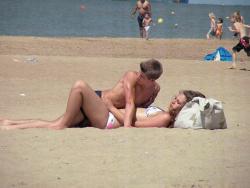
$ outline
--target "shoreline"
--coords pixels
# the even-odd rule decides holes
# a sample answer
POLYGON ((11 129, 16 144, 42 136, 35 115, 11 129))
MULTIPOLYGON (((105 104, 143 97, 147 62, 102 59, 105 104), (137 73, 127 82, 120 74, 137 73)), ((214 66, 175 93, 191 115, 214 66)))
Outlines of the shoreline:
MULTIPOLYGON (((130 58, 149 58, 174 59, 197 60, 203 60, 204 55, 214 52, 218 47, 222 46, 230 51, 237 42, 237 40, 218 40, 196 39, 151 39, 147 41, 139 38, 108 38, 104 37, 100 38, 65 37, 64 38, 58 37, 54 38, 46 37, 41 37, 27 36, 23 37, 17 36, 0 36, 0 55, 31 55, 54 56, 73 56, 96 57, 107 57, 130 58)), ((247 57, 244 52, 239 54, 239 57, 244 61, 248 61, 247 57)))

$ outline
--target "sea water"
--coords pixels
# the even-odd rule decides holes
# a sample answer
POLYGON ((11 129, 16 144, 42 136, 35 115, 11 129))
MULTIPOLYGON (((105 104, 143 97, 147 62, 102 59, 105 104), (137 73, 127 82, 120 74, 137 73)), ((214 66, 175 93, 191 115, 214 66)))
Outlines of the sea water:
MULTIPOLYGON (((131 18, 130 13, 136 2, 135 0, 0 0, 0 35, 36 36, 61 37, 139 37, 139 31, 136 16, 131 18)), ((244 17, 246 23, 250 24, 250 0, 193 0, 189 0, 189 4, 178 3, 174 3, 170 0, 151 0, 153 19, 154 23, 151 28, 150 36, 153 38, 205 38, 210 26, 208 15, 209 12, 214 12, 215 15, 224 19, 224 33, 223 38, 232 38, 232 34, 227 27, 231 25, 228 17, 235 11, 239 11, 244 17), (163 22, 158 25, 157 18, 162 18, 163 22), (203 4, 205 3, 215 3, 213 4, 203 4)))

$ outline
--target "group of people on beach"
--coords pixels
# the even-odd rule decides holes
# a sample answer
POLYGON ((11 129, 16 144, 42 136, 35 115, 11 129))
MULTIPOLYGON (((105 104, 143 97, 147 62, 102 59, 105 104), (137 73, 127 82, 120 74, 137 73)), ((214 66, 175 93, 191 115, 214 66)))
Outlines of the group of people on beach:
POLYGON ((215 37, 220 39, 221 40, 223 32, 223 20, 222 18, 218 18, 218 20, 216 20, 216 17, 214 13, 212 12, 209 13, 210 24, 210 28, 206 36, 208 40, 209 39, 212 37, 215 37))
MULTIPOLYGON (((233 63, 231 67, 228 68, 232 69, 236 69, 236 59, 237 53, 244 49, 248 56, 250 56, 250 49, 248 32, 247 31, 250 27, 249 25, 244 24, 244 19, 243 17, 240 13, 240 11, 235 11, 229 20, 232 22, 232 27, 229 27, 229 31, 233 32, 233 36, 239 38, 239 43, 238 43, 232 48, 233 54, 233 63)), ((138 15, 137 19, 139 27, 140 35, 141 38, 146 38, 148 41, 149 37, 149 34, 151 25, 153 21, 152 20, 152 16, 151 5, 149 1, 145 0, 138 0, 135 6, 132 11, 131 15, 135 15, 138 10, 138 15)), ((215 37, 221 40, 223 35, 223 18, 220 18, 216 19, 215 13, 211 12, 209 13, 210 23, 210 27, 208 32, 206 36, 208 40, 209 39, 215 37)))
MULTIPOLYGON (((42 128, 61 129, 73 127, 86 127, 90 126, 102 129, 108 129, 117 128, 121 126, 128 127, 172 127, 176 117, 184 105, 195 97, 205 97, 202 93, 190 90, 184 90, 179 92, 171 101, 167 109, 165 110, 155 106, 150 106, 154 101, 160 90, 160 85, 155 81, 163 74, 163 68, 161 63, 153 58, 140 63, 140 71, 127 71, 113 88, 101 91, 99 90, 94 90, 84 81, 80 80, 75 82, 68 97, 67 107, 64 114, 52 121, 36 119, 17 120, 1 119, 0 122, 2 124, 1 129, 5 130, 33 128, 42 128)), ((139 10, 138 20, 141 37, 148 39, 148 34, 152 20, 151 17, 151 6, 148 0, 138 0, 136 5, 132 13, 133 16, 139 10)))
MULTIPOLYGON (((195 97, 200 97, 205 98, 205 95, 197 91, 187 90, 180 91, 171 101, 168 107, 164 110, 155 106, 150 106, 154 101, 160 90, 160 85, 155 81, 163 74, 163 68, 161 63, 157 60, 153 59, 148 60, 140 63, 140 71, 127 71, 113 88, 101 91, 92 89, 85 81, 80 80, 75 82, 70 92, 65 113, 53 121, 49 121, 36 119, 19 120, 1 119, 0 122, 2 124, 1 129, 8 130, 13 129, 42 128, 61 129, 73 127, 88 127, 90 126, 102 129, 110 129, 117 128, 122 126, 127 127, 173 127, 175 119, 178 114, 184 105, 195 97)), ((232 18, 234 28, 228 28, 233 32, 240 36, 239 43, 233 47, 233 57, 234 61, 231 68, 236 68, 236 53, 244 49, 248 56, 250 56, 250 51, 249 38, 247 35, 246 28, 250 28, 250 26, 244 24, 242 16, 238 13, 235 13, 232 18)), ((148 27, 152 21, 151 16, 151 6, 149 2, 145 0, 138 0, 136 5, 132 12, 132 16, 139 10, 138 20, 140 31, 140 36, 148 39, 148 27)), ((212 34, 221 38, 222 34, 222 26, 223 20, 219 18, 216 23, 214 14, 210 12, 209 16, 211 20, 211 27, 207 35, 208 39, 212 34)))
MULTIPOLYGON (((248 29, 250 29, 250 25, 246 25, 244 22, 244 18, 240 13, 240 11, 236 11, 231 15, 230 20, 233 26, 229 27, 229 31, 233 32, 233 37, 239 39, 239 42, 232 48, 233 54, 233 61, 232 66, 228 67, 231 69, 235 69, 236 67, 236 61, 237 53, 241 51, 243 49, 250 58, 250 47, 248 29)), ((223 19, 219 17, 217 21, 216 22, 216 17, 213 12, 209 13, 210 23, 210 28, 207 34, 207 39, 210 39, 210 37, 216 37, 220 39, 222 38, 223 32, 223 19)))
POLYGON ((138 10, 137 22, 138 21, 140 36, 142 38, 149 39, 149 35, 152 22, 153 22, 152 17, 151 5, 149 1, 145 0, 138 0, 136 4, 131 13, 132 16, 134 16, 138 10))
MULTIPOLYGON (((235 11, 237 12, 234 12, 230 19, 231 23, 232 23, 232 27, 229 27, 229 30, 234 33, 233 34, 234 37, 239 38, 239 42, 232 48, 233 54, 233 61, 232 66, 228 67, 231 69, 235 69, 236 67, 236 61, 237 53, 244 49, 244 50, 247 54, 247 56, 250 56, 250 52, 249 35, 247 31, 250 27, 249 25, 244 24, 244 19, 242 15, 241 16, 240 11, 235 11)), ((149 1, 145 0, 138 0, 135 6, 132 11, 131 15, 135 15, 138 10, 138 15, 137 19, 139 27, 140 35, 141 38, 149 39, 149 34, 151 25, 153 21, 152 20, 152 16, 151 5, 149 1)), ((220 18, 216 19, 215 13, 211 12, 209 13, 210 23, 210 27, 208 32, 206 36, 207 38, 208 39, 213 38, 217 38, 221 40, 223 35, 223 18, 220 18)))
POLYGON ((75 82, 70 92, 65 113, 61 116, 52 121, 30 119, 24 120, 19 120, 1 119, 1 129, 6 130, 16 129, 37 128, 63 129, 73 127, 94 127, 102 129, 110 129, 117 128, 122 126, 127 127, 172 127, 176 117, 184 105, 195 97, 201 97, 205 98, 205 95, 197 91, 187 90, 180 91, 171 101, 166 111, 156 106, 150 106, 154 101, 160 90, 160 85, 155 81, 163 74, 163 68, 161 63, 153 58, 140 63, 140 71, 127 71, 113 88, 101 91, 99 90, 94 90, 85 82, 81 80, 75 82))

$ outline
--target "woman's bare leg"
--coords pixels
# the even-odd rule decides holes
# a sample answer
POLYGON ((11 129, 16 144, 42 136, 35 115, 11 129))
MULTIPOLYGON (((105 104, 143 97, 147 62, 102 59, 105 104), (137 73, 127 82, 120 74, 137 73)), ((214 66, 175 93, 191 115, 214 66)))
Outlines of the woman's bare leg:
POLYGON ((101 98, 97 96, 93 89, 86 83, 83 81, 77 81, 72 88, 69 96, 66 111, 62 118, 55 122, 55 125, 61 127, 69 127, 72 123, 74 119, 79 113, 81 107, 84 111, 85 115, 87 116, 90 121, 92 125, 98 128, 105 128, 108 117, 108 110, 101 98))
POLYGON ((17 120, 11 121, 13 120, 8 120, 9 122, 4 124, 4 125, 0 127, 0 129, 5 130, 21 129, 34 128, 50 128, 50 126, 52 123, 53 122, 42 120, 32 120, 28 121, 30 120, 25 121, 27 120, 22 121, 24 120, 18 121, 19 120, 15 121, 17 120))
POLYGON ((93 125, 94 126, 100 128, 105 128, 108 115, 108 110, 104 103, 86 83, 82 81, 77 81, 72 88, 69 96, 66 111, 61 117, 53 121, 35 120, 31 120, 9 121, 10 125, 2 126, 1 129, 14 129, 37 128, 44 128, 61 129, 73 126, 83 120, 84 118, 80 111, 81 106, 83 108, 85 113, 93 125))
MULTIPOLYGON (((55 125, 56 122, 60 120, 63 116, 62 116, 57 119, 58 120, 51 121, 35 119, 19 120, 6 120, 6 122, 1 125, 4 125, 0 127, 0 129, 5 130, 21 129, 36 128, 43 128, 56 129, 60 129, 60 127, 56 126, 55 125)), ((74 120, 73 124, 75 125, 82 121, 83 119, 83 115, 81 114, 79 114, 74 120)))
POLYGON ((17 120, 5 119, 1 121, 1 124, 5 126, 11 125, 15 125, 29 123, 37 121, 40 121, 37 119, 38 120, 34 119, 27 119, 17 120))

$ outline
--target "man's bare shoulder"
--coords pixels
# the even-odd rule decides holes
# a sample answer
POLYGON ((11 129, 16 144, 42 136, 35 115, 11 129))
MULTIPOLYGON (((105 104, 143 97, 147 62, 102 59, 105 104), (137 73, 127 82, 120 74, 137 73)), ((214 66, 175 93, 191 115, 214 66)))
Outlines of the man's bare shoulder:
POLYGON ((125 74, 123 76, 123 78, 126 78, 131 77, 131 78, 135 77, 135 78, 140 76, 140 73, 136 71, 129 71, 125 72, 125 74))
POLYGON ((136 71, 127 71, 123 76, 121 80, 123 82, 132 83, 130 84, 136 83, 140 76, 140 73, 136 71))
POLYGON ((150 4, 149 0, 147 0, 143 3, 148 6, 150 5, 150 4))

